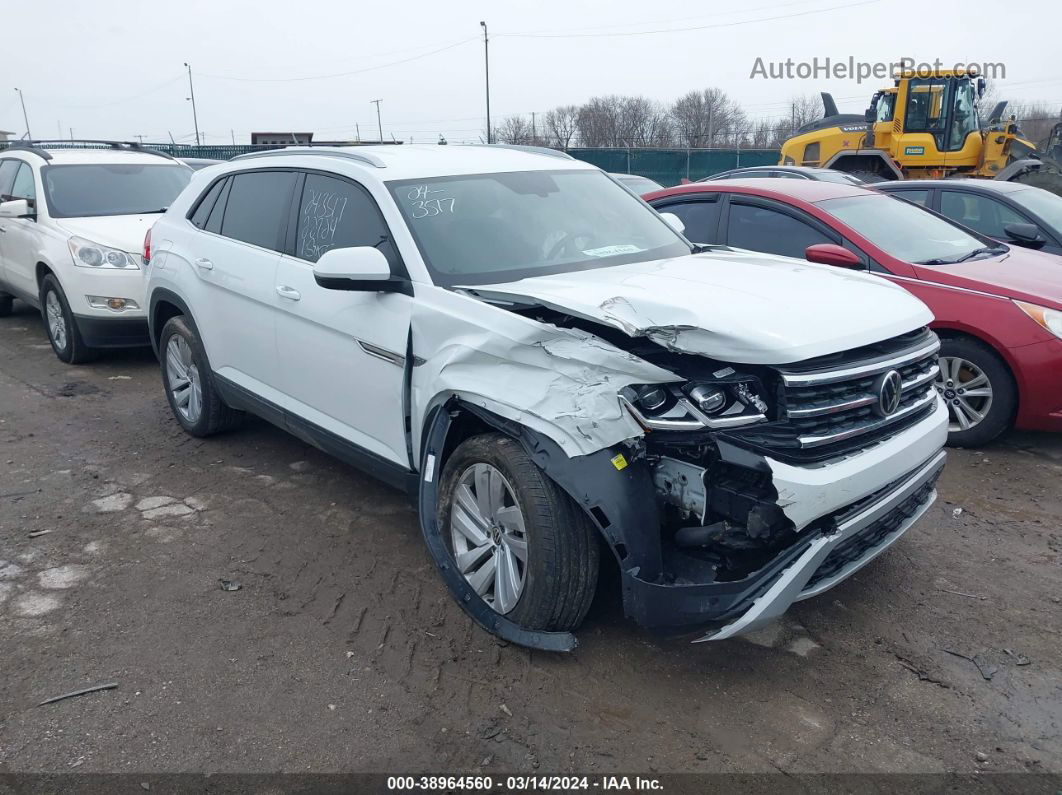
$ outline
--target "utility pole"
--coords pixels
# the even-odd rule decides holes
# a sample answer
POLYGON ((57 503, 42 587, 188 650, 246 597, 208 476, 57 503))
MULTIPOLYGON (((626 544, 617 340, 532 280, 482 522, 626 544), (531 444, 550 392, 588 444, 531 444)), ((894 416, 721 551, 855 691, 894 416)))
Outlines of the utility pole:
POLYGON ((479 21, 483 29, 485 62, 485 83, 486 105, 487 143, 492 144, 492 133, 490 115, 490 99, 489 76, 489 47, 488 28, 485 21, 479 21))
POLYGON ((376 106, 378 121, 378 139, 381 144, 383 143, 382 130, 382 126, 380 112, 380 104, 382 101, 382 99, 376 99, 371 101, 370 100, 370 104, 375 104, 376 106))
POLYGON ((194 93, 194 88, 191 69, 189 64, 186 61, 184 64, 187 68, 190 92, 190 97, 188 98, 192 103, 196 145, 200 146, 200 135, 198 126, 197 115, 194 93))
POLYGON ((537 138, 536 117, 536 113, 531 111, 532 121, 532 145, 537 145, 537 138))
POLYGON ((230 135, 232 142, 233 145, 235 145, 234 130, 230 128, 230 135))
POLYGON ((360 142, 360 125, 356 122, 355 126, 356 128, 356 140, 359 144, 360 142))
POLYGON ((32 135, 31 133, 23 95, 21 89, 16 87, 15 90, 19 95, 26 128, 26 138, 32 140, 32 135))

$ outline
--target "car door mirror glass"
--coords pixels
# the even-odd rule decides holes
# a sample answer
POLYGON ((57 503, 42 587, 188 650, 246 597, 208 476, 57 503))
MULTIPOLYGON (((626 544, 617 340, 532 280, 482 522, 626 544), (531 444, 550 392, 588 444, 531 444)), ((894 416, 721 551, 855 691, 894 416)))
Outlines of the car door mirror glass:
POLYGON ((17 199, 0 203, 0 217, 5 218, 34 218, 35 214, 26 199, 17 199))
POLYGON ((1010 241, 1022 246, 1032 248, 1041 248, 1046 242, 1045 238, 1040 234, 1039 230, 1034 224, 1028 223, 1013 223, 1004 225, 1004 231, 1010 241))
POLYGON ((678 215, 670 212, 663 212, 659 214, 671 228, 680 234, 685 233, 685 224, 678 215))
POLYGON ((814 263, 846 267, 862 267, 863 263, 860 257, 855 253, 837 244, 817 244, 806 247, 805 256, 807 260, 814 263))

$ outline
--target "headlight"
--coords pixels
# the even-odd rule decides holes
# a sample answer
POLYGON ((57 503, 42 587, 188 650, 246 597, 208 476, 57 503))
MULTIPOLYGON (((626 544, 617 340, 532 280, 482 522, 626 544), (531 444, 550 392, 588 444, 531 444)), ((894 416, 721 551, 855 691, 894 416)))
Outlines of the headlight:
POLYGON ((130 270, 140 270, 133 256, 126 252, 99 244, 80 237, 73 237, 67 242, 75 265, 81 267, 130 270))
POLYGON ((1021 309, 1040 326, 1062 340, 1062 312, 1033 304, 1019 301, 1014 302, 1021 309))
POLYGON ((619 394, 622 403, 637 421, 646 429, 679 431, 732 428, 747 425, 765 420, 768 408, 756 380, 697 381, 675 384, 632 385, 623 389, 619 394))

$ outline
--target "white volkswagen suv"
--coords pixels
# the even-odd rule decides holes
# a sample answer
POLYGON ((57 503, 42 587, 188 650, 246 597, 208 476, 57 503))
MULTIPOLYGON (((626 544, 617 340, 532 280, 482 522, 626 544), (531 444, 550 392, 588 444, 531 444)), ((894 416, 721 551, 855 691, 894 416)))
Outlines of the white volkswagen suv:
POLYGON ((131 145, 115 143, 104 148, 48 148, 42 143, 17 143, 0 151, 0 315, 10 313, 16 297, 40 309, 53 350, 64 363, 80 363, 90 360, 98 349, 148 344, 144 294, 146 284, 140 262, 145 232, 189 181, 193 170, 168 156, 131 145))
POLYGON ((417 496, 426 546, 457 602, 483 627, 511 641, 547 649, 568 649, 594 594, 601 550, 619 566, 626 615, 651 629, 718 640, 752 629, 846 578, 897 540, 931 505, 943 460, 948 414, 933 389, 938 345, 926 307, 907 292, 874 277, 780 257, 692 245, 677 230, 679 219, 662 217, 600 170, 559 153, 498 146, 291 149, 246 156, 198 175, 150 231, 149 316, 166 395, 178 423, 195 436, 217 433, 248 410, 417 496))

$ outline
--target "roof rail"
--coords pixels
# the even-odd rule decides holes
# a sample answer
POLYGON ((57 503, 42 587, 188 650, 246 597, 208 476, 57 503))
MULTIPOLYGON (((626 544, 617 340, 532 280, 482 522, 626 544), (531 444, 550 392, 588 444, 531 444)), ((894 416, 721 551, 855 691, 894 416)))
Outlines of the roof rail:
POLYGON ((79 149, 69 144, 89 144, 104 145, 112 150, 121 151, 129 151, 158 156, 170 160, 177 161, 174 157, 164 152, 144 147, 138 142, 97 139, 32 139, 32 140, 11 141, 8 148, 16 148, 30 151, 43 157, 48 161, 53 158, 42 148, 49 145, 61 144, 60 148, 71 149, 79 149))
POLYGON ((482 144, 465 144, 468 146, 474 146, 498 148, 520 151, 532 154, 538 154, 563 159, 575 160, 572 156, 566 152, 546 147, 540 146, 509 144, 500 143, 482 144))
POLYGON ((351 159, 379 168, 386 168, 386 162, 378 156, 368 153, 357 153, 350 151, 344 151, 337 148, 315 147, 300 146, 254 152, 238 155, 230 159, 232 161, 274 156, 293 155, 311 155, 337 157, 351 159))
POLYGON ((19 150, 34 154, 47 161, 52 159, 51 154, 44 150, 23 141, 13 141, 7 142, 7 146, 0 149, 0 151, 9 150, 19 150))

